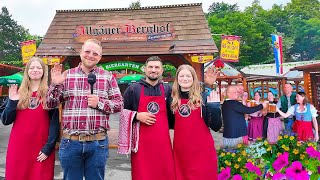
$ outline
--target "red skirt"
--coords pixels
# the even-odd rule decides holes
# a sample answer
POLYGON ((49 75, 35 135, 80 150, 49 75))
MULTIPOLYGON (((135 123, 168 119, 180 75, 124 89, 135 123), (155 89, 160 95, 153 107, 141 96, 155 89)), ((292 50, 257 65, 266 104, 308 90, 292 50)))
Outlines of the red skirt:
POLYGON ((297 133, 298 139, 298 140, 303 141, 311 140, 315 137, 314 136, 312 128, 312 122, 310 121, 306 121, 296 120, 293 125, 293 132, 297 133))

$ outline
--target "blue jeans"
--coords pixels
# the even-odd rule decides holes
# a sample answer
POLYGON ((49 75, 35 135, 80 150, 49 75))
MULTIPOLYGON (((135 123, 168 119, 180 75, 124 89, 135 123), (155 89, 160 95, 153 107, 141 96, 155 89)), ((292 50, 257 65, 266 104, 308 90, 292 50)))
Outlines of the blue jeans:
POLYGON ((294 120, 290 118, 289 119, 288 117, 287 122, 285 125, 285 129, 291 131, 292 131, 292 126, 294 122, 294 120))
POLYGON ((87 180, 104 180, 105 169, 109 151, 108 150, 108 137, 104 140, 96 141, 84 142, 69 140, 71 139, 62 138, 60 145, 59 154, 60 161, 64 174, 64 180, 83 180, 83 176, 87 180))

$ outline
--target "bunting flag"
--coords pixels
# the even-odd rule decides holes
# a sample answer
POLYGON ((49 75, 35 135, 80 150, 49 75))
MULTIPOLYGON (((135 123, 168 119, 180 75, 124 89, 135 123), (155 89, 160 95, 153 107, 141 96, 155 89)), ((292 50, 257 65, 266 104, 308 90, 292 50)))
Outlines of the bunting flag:
POLYGON ((283 74, 283 60, 282 43, 282 37, 277 35, 272 34, 272 43, 274 54, 276 69, 276 73, 279 75, 283 74))

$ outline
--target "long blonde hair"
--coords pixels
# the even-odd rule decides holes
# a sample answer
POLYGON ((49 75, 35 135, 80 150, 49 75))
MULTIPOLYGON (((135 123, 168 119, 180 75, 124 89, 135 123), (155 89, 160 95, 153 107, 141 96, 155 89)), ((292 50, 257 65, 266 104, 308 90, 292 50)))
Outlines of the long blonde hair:
POLYGON ((181 101, 180 92, 180 87, 178 83, 178 76, 181 71, 185 69, 189 70, 190 71, 193 78, 193 83, 190 88, 189 95, 189 99, 187 104, 188 104, 190 108, 194 110, 195 109, 202 105, 201 88, 198 78, 194 69, 194 68, 189 65, 182 65, 177 69, 176 76, 174 82, 172 86, 172 98, 173 100, 171 104, 171 109, 174 111, 172 112, 176 111, 181 104, 180 99, 181 101))
POLYGON ((43 75, 40 82, 39 88, 37 91, 37 99, 42 105, 44 109, 48 109, 46 107, 46 96, 48 88, 47 81, 48 83, 48 69, 47 65, 45 65, 41 58, 37 57, 32 57, 28 62, 25 67, 23 79, 20 87, 18 91, 20 96, 20 98, 17 106, 19 110, 28 108, 30 103, 30 99, 32 95, 31 81, 29 77, 28 72, 30 68, 31 63, 35 61, 39 62, 41 64, 43 71, 43 75))

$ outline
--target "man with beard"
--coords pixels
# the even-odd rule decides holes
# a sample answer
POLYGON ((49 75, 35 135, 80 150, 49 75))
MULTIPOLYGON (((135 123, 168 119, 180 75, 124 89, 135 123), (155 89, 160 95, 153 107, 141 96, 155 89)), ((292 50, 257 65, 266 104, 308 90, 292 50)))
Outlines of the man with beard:
POLYGON ((50 108, 58 107, 59 103, 63 104, 62 116, 62 120, 61 124, 63 132, 59 152, 59 156, 64 175, 65 180, 87 179, 104 180, 105 168, 108 156, 108 143, 107 130, 110 128, 108 122, 110 114, 120 112, 123 108, 123 99, 115 78, 112 73, 96 66, 101 59, 102 55, 102 47, 100 41, 93 39, 87 39, 84 43, 80 52, 81 63, 77 67, 67 70, 62 73, 62 65, 56 64, 51 71, 51 83, 47 97, 47 106, 50 108))
MULTIPOLYGON (((277 106, 282 112, 286 113, 291 106, 296 104, 296 95, 297 94, 293 93, 293 88, 291 84, 287 82, 284 86, 283 91, 284 93, 285 94, 281 96, 279 102, 278 100, 277 106)), ((292 131, 292 126, 294 122, 295 118, 293 115, 288 116, 290 117, 284 119, 285 127, 286 130, 288 131, 292 131)))
MULTIPOLYGON (((127 88, 124 94, 124 110, 121 112, 120 117, 119 142, 118 153, 127 154, 131 153, 132 180, 161 180, 165 179, 170 180, 174 180, 175 178, 172 147, 169 134, 169 128, 172 129, 174 124, 172 114, 168 113, 170 110, 170 104, 168 100, 171 95, 171 86, 163 83, 161 79, 163 71, 162 60, 157 56, 152 56, 147 59, 145 65, 145 77, 138 82, 131 85, 127 88)), ((210 68, 205 74, 205 79, 206 83, 212 85, 218 72, 210 68)))
POLYGON ((139 134, 138 151, 132 153, 131 157, 132 171, 132 180, 147 180, 151 179, 158 180, 166 179, 171 180, 175 179, 172 148, 169 133, 169 124, 173 124, 169 120, 167 110, 170 106, 166 101, 171 95, 171 87, 167 84, 162 83, 161 78, 163 71, 162 60, 157 56, 153 56, 148 58, 145 64, 145 77, 138 82, 131 85, 127 88, 124 94, 124 109, 136 112, 133 118, 133 124, 138 124, 140 127, 139 134))

